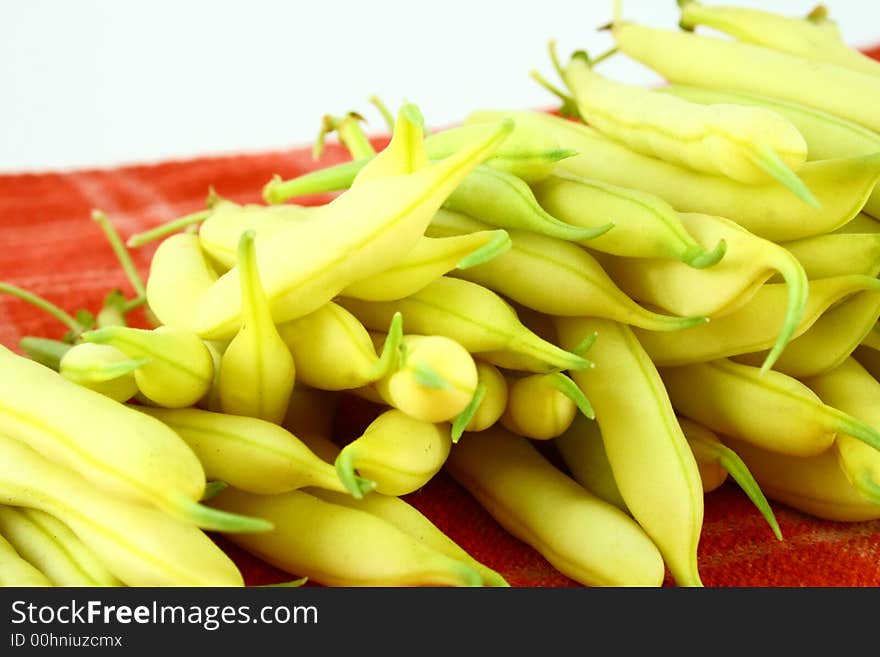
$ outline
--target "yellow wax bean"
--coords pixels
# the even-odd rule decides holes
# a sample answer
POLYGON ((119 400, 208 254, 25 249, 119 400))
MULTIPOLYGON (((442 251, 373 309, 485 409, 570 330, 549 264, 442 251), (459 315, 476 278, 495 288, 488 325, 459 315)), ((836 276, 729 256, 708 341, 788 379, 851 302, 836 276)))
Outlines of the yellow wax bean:
MULTIPOLYGON (((353 282, 387 268, 417 242, 436 211, 467 173, 487 157, 512 130, 512 122, 489 126, 483 137, 455 154, 411 173, 377 178, 353 186, 320 209, 313 221, 295 225, 275 235, 274 239, 257 245, 257 261, 263 286, 276 324, 300 317, 320 307, 353 282)), ((201 337, 209 339, 228 337, 236 331, 241 321, 241 307, 239 289, 239 272, 237 266, 224 274, 205 293, 194 308, 189 324, 201 337)))
POLYGON ((221 357, 218 384, 220 408, 225 413, 255 417, 278 423, 284 418, 296 375, 295 362, 290 350, 280 336, 273 319, 263 290, 257 265, 253 230, 247 230, 241 235, 237 263, 240 274, 242 305, 242 321, 241 326, 224 351, 221 357))
POLYGON ((584 394, 570 378, 562 372, 543 374, 535 374, 508 378, 508 401, 504 413, 500 419, 501 424, 511 432, 536 440, 548 440, 559 436, 570 426, 579 411, 591 419, 594 415, 593 410, 584 394))
POLYGON ((817 61, 751 44, 675 30, 653 28, 627 21, 615 22, 611 29, 617 48, 630 57, 646 65, 672 83, 685 84, 758 93, 805 104, 853 121, 873 130, 880 130, 880 119, 873 110, 880 101, 880 78, 851 70, 840 65, 817 61))
POLYGON ((538 551, 560 572, 585 586, 661 586, 665 574, 663 557, 642 527, 626 514, 595 496, 548 461, 525 438, 515 435, 496 425, 482 432, 464 435, 450 455, 446 469, 506 530, 538 551))
MULTIPOLYGON (((703 492, 707 493, 720 487, 731 475, 752 501, 767 521, 775 535, 781 540, 781 534, 774 514, 758 484, 738 455, 722 443, 717 435, 705 427, 686 418, 679 417, 678 421, 698 466, 703 492)), ((566 465, 576 480, 606 501, 629 513, 628 509, 617 486, 605 449, 601 432, 597 423, 579 416, 566 433, 556 439, 555 444, 566 465)))
MULTIPOLYGON (((417 290, 435 278, 453 269, 470 267, 495 257, 509 248, 509 238, 506 231, 487 226, 486 230, 470 234, 438 238, 421 237, 412 249, 386 269, 352 282, 340 294, 371 300, 384 300, 400 298, 417 290)), ((221 264, 223 272, 235 265, 237 244, 242 234, 249 229, 254 229, 256 241, 268 239, 295 223, 310 220, 314 215, 314 207, 283 205, 266 207, 257 205, 238 205, 222 200, 201 226, 199 236, 204 251, 221 264)))
POLYGON ((220 367, 223 353, 228 343, 223 341, 213 341, 207 340, 203 341, 211 356, 213 367, 213 375, 211 384, 207 393, 196 404, 197 407, 213 411, 220 412, 221 408, 219 382, 220 367))
MULTIPOLYGON (((658 90, 696 102, 709 103, 730 103, 763 107, 783 115, 795 125, 806 141, 808 150, 807 157, 808 161, 851 157, 870 154, 880 150, 880 134, 845 119, 805 105, 758 94, 683 85, 667 85, 658 90)), ((880 216, 880 189, 876 185, 864 205, 864 210, 874 216, 880 216)))
POLYGON ((0 377, 0 431, 28 444, 46 458, 82 475, 105 491, 124 499, 153 504, 174 515, 207 528, 231 526, 254 530, 267 529, 266 523, 255 519, 218 517, 214 510, 199 505, 206 483, 203 469, 195 454, 175 432, 161 422, 100 394, 77 385, 46 367, 0 347, 0 362, 4 376, 0 377), (46 399, 51 400, 52 413, 46 413, 46 399))
MULTIPOLYGON (((574 151, 560 147, 555 139, 539 131, 521 130, 507 139, 491 157, 486 160, 485 165, 513 175, 530 184, 548 176, 557 162, 573 155, 574 151)), ((473 134, 473 126, 457 126, 432 133, 425 140, 425 151, 431 159, 440 159, 449 155, 471 139, 473 134)))
POLYGON ((226 538, 263 560, 285 571, 326 586, 481 586, 480 573, 468 564, 436 551, 376 516, 356 508, 331 503, 302 491, 292 491, 276 495, 260 496, 228 488, 212 499, 211 503, 222 509, 239 513, 257 513, 272 520, 276 527, 273 531, 261 534, 225 534, 226 538))
MULTIPOLYGON (((485 166, 511 174, 526 182, 533 182, 546 176, 559 161, 574 154, 571 150, 558 147, 557 141, 539 131, 524 129, 506 139, 485 162, 485 166)), ((327 167, 286 180, 276 176, 264 186, 262 195, 266 202, 274 204, 281 203, 294 197, 318 193, 340 191, 349 187, 360 172, 372 158, 365 158, 327 167)), ((458 126, 429 134, 424 141, 424 155, 419 151, 415 159, 403 149, 398 150, 388 168, 402 173, 412 171, 423 163, 424 156, 432 160, 445 158, 469 140, 474 138, 475 132, 470 126, 458 126)), ((419 139, 424 128, 419 116, 417 120, 407 122, 409 140, 419 139)), ((401 128, 399 119, 391 132, 399 132, 401 128)))
MULTIPOLYGON (((307 488, 307 492, 325 501, 367 512, 392 525, 431 549, 470 566, 480 573, 484 586, 509 586, 503 576, 493 569, 478 561, 420 511, 400 497, 384 495, 374 492, 359 499, 349 495, 318 488, 307 488)), ((332 415, 338 396, 298 385, 293 393, 288 425, 309 447, 313 452, 329 463, 334 462, 341 448, 329 439, 332 432, 332 415)))
MULTIPOLYGON (((650 330, 678 330, 705 322, 705 318, 697 316, 673 317, 648 310, 635 302, 617 286, 594 257, 579 245, 532 232, 510 229, 509 234, 513 243, 510 250, 489 262, 464 270, 450 272, 449 276, 470 281, 496 292, 522 305, 547 315, 570 316, 586 315, 604 317, 650 330)), ((446 213, 437 216, 428 229, 428 234, 444 235, 459 234, 481 229, 482 224, 461 215, 446 213)))
POLYGON ((536 199, 530 187, 522 180, 511 174, 495 170, 486 165, 474 169, 449 196, 443 205, 445 209, 468 216, 494 227, 528 231, 566 241, 585 241, 610 232, 615 224, 608 222, 594 226, 579 226, 563 221, 547 212, 536 199))
POLYGON ((584 57, 574 56, 562 71, 562 76, 573 96, 582 120, 603 134, 641 153, 712 175, 725 176, 746 184, 768 183, 775 179, 805 203, 818 207, 816 199, 795 172, 803 165, 807 156, 807 144, 795 126, 781 115, 761 108, 732 104, 701 105, 641 86, 619 82, 595 72, 584 57))
MULTIPOLYGON (((380 153, 372 155, 370 159, 363 158, 353 153, 354 162, 366 162, 356 174, 350 187, 357 187, 371 181, 397 175, 413 173, 425 168, 429 161, 425 146, 425 137, 424 118, 416 105, 408 103, 401 106, 393 128, 391 141, 380 153)), ((486 139, 485 133, 479 134, 474 133, 468 141, 460 143, 455 153, 460 154, 486 139)), ((490 148, 492 152, 485 155, 490 158, 506 139, 506 137, 490 148)))
POLYGON ((24 354, 29 358, 55 371, 59 371, 61 360, 66 352, 70 350, 73 345, 64 341, 33 336, 24 336, 19 342, 19 347, 24 354))
MULTIPOLYGON (((880 316, 880 285, 874 285, 871 289, 857 293, 824 313, 801 335, 791 341, 774 366, 776 370, 797 378, 812 377, 833 369, 843 362, 875 327, 880 316)), ((753 365, 758 364, 765 356, 764 352, 734 356, 735 360, 753 365)))
POLYGON ((357 495, 358 483, 355 473, 376 483, 375 491, 383 494, 396 496, 411 493, 425 485, 442 467, 448 456, 452 443, 448 424, 428 422, 414 418, 395 408, 385 411, 372 421, 363 433, 352 440, 341 450, 335 461, 336 469, 339 477, 352 494, 357 495))
POLYGON ((585 318, 559 318, 555 320, 561 346, 572 346, 593 333, 599 334, 589 353, 596 365, 594 371, 571 371, 572 378, 584 392, 593 407, 613 473, 621 494, 633 516, 658 547, 677 584, 681 586, 701 586, 697 557, 697 549, 703 524, 703 491, 696 461, 679 424, 669 397, 658 372, 628 326, 608 320, 585 318))
POLYGON ((720 434, 748 441, 762 448, 796 456, 811 456, 828 449, 838 433, 846 433, 874 447, 880 446, 880 432, 857 418, 825 403, 803 383, 792 377, 773 370, 762 372, 757 368, 725 359, 676 367, 658 368, 674 408, 682 415, 699 423, 720 434))
POLYGON ((0 534, 0 587, 51 587, 52 583, 44 574, 20 556, 6 539, 0 534))
MULTIPOLYGON (((388 269, 350 284, 340 292, 341 296, 377 301, 400 299, 416 292, 435 279, 456 269, 467 269, 481 264, 501 255, 510 249, 511 241, 507 231, 488 227, 484 230, 445 237, 422 237, 405 256, 388 269)), ((446 212, 442 208, 438 213, 446 212)))
POLYGON ((307 385, 324 390, 346 390, 365 386, 386 375, 396 364, 396 353, 402 334, 402 318, 399 313, 392 317, 388 331, 389 338, 378 356, 369 332, 355 316, 338 303, 328 302, 316 310, 300 318, 278 325, 279 334, 289 349, 296 364, 298 379, 307 385))
POLYGON ((566 431, 554 439, 553 443, 572 477, 593 494, 629 514, 629 510, 616 483, 603 442, 602 436, 598 423, 593 419, 581 415, 576 417, 566 431))
POLYGON ((722 435, 723 442, 737 453, 746 464, 769 499, 818 518, 846 522, 855 522, 880 519, 880 505, 867 500, 849 481, 840 467, 838 449, 835 445, 813 456, 800 457, 760 448, 746 441, 722 435))
MULTIPOLYGON (((787 285, 779 283, 765 283, 758 288, 750 299, 737 310, 712 319, 709 323, 680 331, 673 334, 634 329, 637 338, 657 366, 674 366, 757 352, 762 353, 752 355, 750 363, 759 365, 767 359, 766 351, 777 341, 779 325, 783 322, 786 313, 787 285)), ((848 313, 838 305, 842 301, 855 301, 856 297, 876 297, 880 282, 876 278, 860 274, 851 274, 812 280, 802 316, 791 335, 791 340, 773 367, 780 370, 786 364, 795 364, 803 354, 799 339, 829 313, 852 314, 859 312, 855 310, 848 313)), ((847 335, 841 334, 838 344, 843 344, 852 332, 861 333, 868 316, 863 312, 863 322, 846 326, 847 335)))
MULTIPOLYGON (((372 386, 385 403, 404 412, 414 418, 431 423, 452 421, 466 409, 475 394, 478 383, 478 373, 474 359, 464 347, 453 339, 440 335, 404 335, 400 343, 397 364, 384 376, 376 380, 372 386)), ((378 332, 374 337, 374 344, 380 345, 387 337, 378 332)))
POLYGON ((783 540, 777 519, 760 486, 739 455, 723 443, 717 434, 702 425, 682 416, 679 421, 700 468, 704 491, 708 492, 723 483, 727 474, 731 475, 765 519, 778 540, 783 540), (718 473, 719 469, 724 472, 723 477, 718 473), (714 474, 715 482, 711 480, 714 474))
MULTIPOLYGON (((150 506, 121 499, 93 486, 85 479, 66 467, 53 463, 23 443, 3 435, 0 441, 0 504, 35 508, 54 516, 69 527, 115 577, 128 586, 243 586, 242 576, 233 562, 207 535, 190 522, 183 521, 150 506)), ((212 509, 210 513, 222 517, 239 517, 212 509)))
POLYGON ((121 582, 111 574, 92 551, 65 524, 46 512, 31 508, 10 506, 0 506, 0 534, 6 537, 20 555, 46 575, 54 586, 77 586, 82 587, 105 586, 122 586, 121 582))
MULTIPOLYGON (((808 278, 815 279, 851 274, 858 274, 875 277, 880 273, 880 232, 871 233, 863 232, 835 232, 780 244, 785 248, 801 263, 808 278)), ((774 275, 768 282, 778 282, 778 275, 774 275)))
POLYGON ((132 359, 150 359, 134 370, 134 377, 139 391, 151 401, 163 407, 186 407, 194 404, 207 394, 213 381, 214 369, 212 357, 204 343, 197 335, 185 329, 163 326, 152 329, 141 329, 130 327, 112 326, 85 332, 81 335, 84 341, 115 347, 132 359))
POLYGON ((848 222, 862 209, 880 177, 880 154, 876 153, 804 163, 798 174, 822 206, 818 209, 804 203, 778 184, 747 185, 724 177, 704 174, 641 154, 605 137, 589 126, 542 112, 484 110, 469 114, 468 122, 482 122, 508 116, 513 117, 519 126, 526 122, 539 125, 581 153, 558 163, 558 168, 570 174, 656 195, 680 212, 695 212, 725 217, 736 222, 752 233, 773 241, 787 241, 828 232, 848 222))
POLYGON ((138 393, 138 386, 133 371, 150 361, 146 358, 132 359, 123 352, 113 346, 82 342, 70 347, 61 359, 59 365, 59 373, 66 378, 78 384, 105 395, 119 402, 126 402, 138 393))
POLYGON ((166 326, 187 326, 191 321, 192 314, 198 302, 217 279, 218 275, 201 246, 198 235, 187 233, 176 233, 162 240, 153 255, 146 284, 146 292, 147 302, 156 316, 166 326))
POLYGON ((694 0, 680 0, 681 13, 679 24, 682 28, 692 31, 702 26, 722 32, 740 41, 803 57, 815 61, 828 62, 870 75, 880 76, 880 63, 846 44, 837 29, 828 29, 828 18, 823 15, 819 21, 811 15, 803 18, 790 16, 762 9, 732 6, 706 6, 694 0))
MULTIPOLYGON (((213 412, 196 408, 166 409, 137 406, 137 409, 160 420, 174 430, 190 446, 201 462, 209 479, 222 481, 243 491, 261 494, 275 494, 310 486, 346 492, 334 468, 318 457, 294 434, 277 424, 260 418, 213 412)), ((374 488, 371 482, 356 479, 354 491, 359 495, 374 488)))
MULTIPOLYGON (((594 494, 624 511, 629 512, 615 481, 602 439, 602 435, 597 422, 583 416, 577 418, 566 431, 555 439, 554 444, 573 478, 594 494)), ((680 423, 696 460, 704 493, 716 489, 727 479, 728 472, 718 463, 716 458, 709 458, 708 454, 695 447, 691 439, 692 427, 686 424, 687 420, 679 419, 680 423)), ((690 422, 695 427, 700 426, 690 422)))
POLYGON ((477 560, 415 507, 398 497, 374 493, 357 500, 349 495, 323 489, 308 489, 307 492, 326 502, 347 507, 368 513, 379 519, 384 521, 416 540, 430 549, 471 567, 481 575, 483 586, 508 587, 510 586, 500 573, 477 560))
POLYGON ((712 266, 721 259, 726 251, 726 243, 721 241, 708 251, 685 229, 676 210, 661 198, 634 188, 627 188, 573 175, 558 169, 533 187, 536 197, 543 207, 562 220, 577 225, 588 226, 614 218, 615 230, 580 243, 597 251, 628 257, 659 258, 672 258, 698 268, 712 266))
POLYGON ((220 199, 212 205, 210 213, 199 226, 198 237, 201 248, 211 259, 216 268, 221 271, 226 271, 236 265, 238 244, 242 233, 249 229, 255 230, 257 238, 261 240, 282 231, 292 224, 307 221, 313 217, 316 211, 314 207, 289 204, 267 207, 256 204, 248 204, 240 205, 224 199, 220 199))
POLYGON ((679 422, 697 461, 704 493, 713 492, 728 480, 728 472, 721 464, 717 457, 716 448, 720 441, 714 433, 698 424, 685 418, 679 418, 679 422))
MULTIPOLYGON (((466 425, 462 427, 462 431, 477 432, 488 428, 498 421, 506 408, 509 391, 506 379, 498 367, 480 358, 475 358, 478 377, 478 385, 484 386, 485 392, 477 408, 466 425)), ((452 437, 457 441, 459 436, 452 437)))
MULTIPOLYGON (((853 358, 847 358, 840 365, 822 374, 804 379, 804 383, 826 403, 850 414, 876 428, 880 428, 880 384, 874 376, 853 358)), ((854 487, 869 501, 880 505, 880 450, 841 432, 837 436, 835 444, 841 469, 854 487)))
POLYGON ((782 353, 802 318, 808 297, 809 282, 802 266, 792 254, 782 247, 752 234, 727 219, 710 215, 682 213, 682 220, 690 232, 703 241, 712 242, 723 237, 729 246, 724 259, 713 267, 701 271, 669 259, 627 259, 600 253, 598 258, 618 286, 634 298, 682 315, 697 314, 719 317, 732 312, 743 306, 773 274, 780 273, 787 285, 786 314, 778 329, 776 340, 762 366, 769 369, 782 353))
POLYGON ((500 295, 481 285, 444 275, 407 298, 389 302, 370 302, 347 298, 337 298, 338 303, 354 314, 367 328, 381 331, 387 326, 395 313, 400 312, 405 319, 408 333, 443 335, 457 341, 471 353, 499 366, 536 372, 589 367, 589 361, 541 338, 523 325, 513 309, 500 295))

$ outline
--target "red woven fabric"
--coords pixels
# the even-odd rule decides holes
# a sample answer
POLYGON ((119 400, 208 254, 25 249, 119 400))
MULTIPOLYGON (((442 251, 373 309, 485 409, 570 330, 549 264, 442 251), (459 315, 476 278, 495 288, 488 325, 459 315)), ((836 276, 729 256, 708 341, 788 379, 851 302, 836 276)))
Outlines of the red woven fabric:
MULTIPOLYGON (((97 312, 107 291, 118 286, 130 296, 132 291, 99 227, 89 219, 93 208, 105 211, 124 239, 134 233, 204 207, 205 197, 212 186, 220 195, 236 202, 259 202, 261 187, 275 174, 288 178, 345 157, 334 144, 330 144, 320 164, 313 162, 309 148, 168 162, 106 170, 0 176, 0 280, 31 290, 71 312, 83 307, 97 312)), ((728 483, 706 496, 704 529, 699 549, 699 567, 705 586, 722 587, 880 586, 880 522, 840 523, 817 520, 780 504, 773 504, 785 541, 778 542, 761 516, 735 484, 728 483)), ((463 489, 441 471, 427 486, 406 498, 476 558, 502 573, 514 587, 578 586, 549 565, 536 551, 505 532, 463 489)), ((20 300, 0 294, 0 343, 15 350, 22 336, 60 337, 66 329, 52 318, 20 300)), ((291 575, 275 569, 216 537, 239 565, 249 585, 290 581, 291 575)), ((154 244, 132 251, 135 261, 146 279, 154 244)), ((341 431, 352 431, 362 419, 355 408, 340 417, 341 431)), ((385 139, 376 139, 379 148, 385 139)))

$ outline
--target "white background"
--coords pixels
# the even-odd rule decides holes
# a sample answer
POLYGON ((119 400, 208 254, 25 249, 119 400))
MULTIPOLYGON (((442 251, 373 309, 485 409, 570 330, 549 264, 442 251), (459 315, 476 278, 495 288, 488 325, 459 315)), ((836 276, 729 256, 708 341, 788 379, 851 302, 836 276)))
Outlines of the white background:
MULTIPOLYGON (((357 110, 366 116, 368 132, 384 132, 384 123, 367 98, 377 93, 392 109, 405 100, 418 103, 431 127, 453 124, 475 108, 534 108, 555 105, 554 98, 528 77, 532 68, 556 82, 546 51, 547 41, 555 38, 562 58, 581 47, 596 55, 611 46, 611 38, 595 29, 612 18, 613 0, 540 0, 536 2, 453 0, 429 2, 381 0, 309 2, 258 0, 0 0, 0 126, 0 172, 61 170, 285 148, 313 143, 322 114, 357 110)), ((880 43, 880 4, 875 0, 828 0, 826 4, 847 42, 857 47, 880 43)), ((658 27, 675 27, 679 11, 674 0, 623 0, 623 16, 658 27)), ((649 70, 618 55, 603 65, 603 72, 618 79, 648 84, 657 80, 649 70)), ((791 15, 805 15, 819 0, 726 0, 724 4, 760 6, 791 15)))

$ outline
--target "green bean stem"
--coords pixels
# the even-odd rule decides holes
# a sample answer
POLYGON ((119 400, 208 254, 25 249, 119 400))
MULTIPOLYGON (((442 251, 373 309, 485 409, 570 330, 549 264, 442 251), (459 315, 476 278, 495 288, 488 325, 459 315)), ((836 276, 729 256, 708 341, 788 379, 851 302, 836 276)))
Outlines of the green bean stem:
POLYGON ((513 244, 508 232, 502 229, 495 231, 496 235, 490 242, 469 254, 460 260, 456 266, 456 269, 462 270, 483 264, 506 252, 511 248, 513 244))
POLYGON ((142 279, 118 233, 112 223, 104 212, 100 210, 93 210, 91 217, 99 226, 109 242, 137 297, 146 297, 146 292, 144 284, 142 279))
POLYGON ((47 300, 29 291, 9 283, 0 281, 0 292, 12 295, 37 307, 53 316, 69 328, 74 339, 79 336, 82 332, 88 328, 78 321, 64 310, 47 300))
POLYGON ((126 243, 129 248, 136 248, 156 240, 160 239, 201 222, 208 218, 213 210, 206 209, 180 217, 143 232, 130 236, 126 243))
POLYGON ((461 436, 479 408, 485 396, 487 389, 485 383, 481 381, 478 383, 472 398, 464 410, 455 417, 451 429, 451 438, 453 443, 457 443, 461 436))
POLYGON ((377 108, 383 118, 384 121, 389 132, 393 131, 395 121, 393 115, 383 101, 377 95, 371 95, 369 98, 369 102, 377 108))
POLYGON ((561 372, 556 372, 548 375, 551 379, 552 386, 557 390, 573 401, 583 415, 590 419, 595 419, 595 414, 591 404, 584 393, 573 380, 561 372))
POLYGON ((707 456, 715 460, 727 471, 753 503, 770 526, 775 537, 779 540, 783 540, 780 528, 770 505, 764 494, 745 463, 734 450, 725 445, 698 439, 690 435, 688 439, 692 446, 705 452, 707 456))
POLYGON ((28 357, 56 371, 60 369, 60 362, 65 353, 73 346, 71 344, 63 341, 33 336, 26 336, 20 339, 19 345, 28 357))
POLYGON ((402 348, 401 341, 403 336, 402 329, 402 316, 400 312, 396 312, 393 316, 387 333, 379 359, 375 363, 367 377, 367 381, 374 381, 383 378, 395 368, 398 367, 400 362, 403 358, 403 354, 399 353, 399 348, 402 348))

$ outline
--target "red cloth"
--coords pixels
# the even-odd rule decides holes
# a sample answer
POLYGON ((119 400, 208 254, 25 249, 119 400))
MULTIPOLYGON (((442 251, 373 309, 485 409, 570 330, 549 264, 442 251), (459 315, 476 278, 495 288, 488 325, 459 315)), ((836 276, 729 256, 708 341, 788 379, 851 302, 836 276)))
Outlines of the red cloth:
MULTIPOLYGON (((286 179, 344 157, 343 152, 331 142, 322 161, 315 163, 308 148, 167 162, 114 169, 0 176, 0 280, 34 291, 71 312, 83 307, 97 312, 107 291, 118 286, 131 296, 132 290, 99 228, 89 217, 93 208, 105 211, 124 239, 134 233, 202 208, 210 186, 221 196, 237 202, 261 202, 260 189, 275 173, 286 179)), ((699 568, 706 587, 880 586, 880 521, 845 523, 820 521, 779 504, 773 504, 785 541, 778 542, 757 510, 734 483, 728 483, 706 496, 704 529, 699 549, 699 568)), ((513 586, 532 587, 574 586, 578 585, 556 571, 534 550, 505 532, 462 488, 442 472, 421 490, 405 497, 476 558, 501 572, 513 586)), ((0 343, 15 350, 22 335, 61 337, 66 329, 50 316, 17 299, 0 294, 0 343)), ((238 563, 249 585, 289 581, 292 577, 254 558, 218 537, 218 541, 238 563)), ((132 251, 137 265, 145 279, 155 243, 132 251)), ((340 422, 358 422, 352 413, 340 422)), ((383 138, 375 140, 378 148, 385 144, 383 138)))

